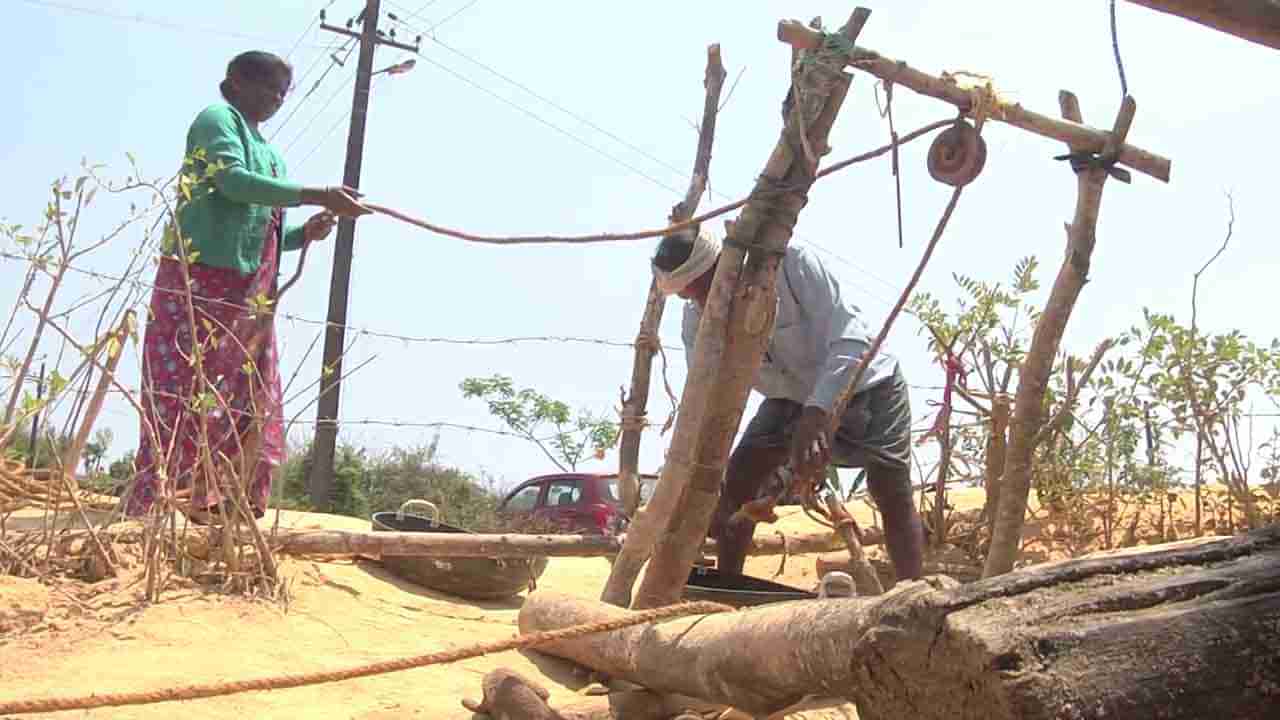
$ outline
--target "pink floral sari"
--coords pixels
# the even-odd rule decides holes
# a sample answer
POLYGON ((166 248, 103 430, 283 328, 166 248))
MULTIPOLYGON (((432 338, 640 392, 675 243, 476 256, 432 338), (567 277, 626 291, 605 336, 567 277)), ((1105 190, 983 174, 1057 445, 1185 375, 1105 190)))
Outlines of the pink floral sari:
POLYGON ((193 345, 181 261, 167 256, 161 259, 150 304, 142 357, 144 423, 135 465, 137 473, 126 511, 133 516, 147 514, 158 498, 190 490, 190 509, 215 511, 233 499, 226 484, 240 473, 227 470, 241 467, 241 448, 247 444, 258 452, 256 461, 243 481, 254 517, 262 517, 269 502, 273 475, 285 458, 282 397, 274 323, 254 314, 252 300, 259 296, 273 297, 278 267, 282 212, 277 208, 268 226, 259 268, 252 276, 242 276, 236 270, 193 263, 188 265, 195 318, 195 346, 204 348, 202 359, 208 392, 201 396, 191 358, 193 345), (216 477, 210 483, 201 460, 206 435, 216 477), (256 424, 259 431, 256 442, 249 442, 256 424))

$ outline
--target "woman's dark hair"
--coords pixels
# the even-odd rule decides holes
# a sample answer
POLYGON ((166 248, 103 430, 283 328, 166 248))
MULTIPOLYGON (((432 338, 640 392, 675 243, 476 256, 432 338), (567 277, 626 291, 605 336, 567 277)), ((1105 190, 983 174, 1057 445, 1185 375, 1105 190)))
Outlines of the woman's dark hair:
POLYGON ((285 60, 274 54, 262 51, 248 51, 238 55, 229 62, 227 69, 227 78, 221 82, 219 88, 224 99, 231 101, 230 94, 231 88, 229 80, 232 76, 252 81, 259 81, 272 78, 281 73, 288 75, 292 80, 292 66, 285 60))
POLYGON ((683 232, 665 236, 659 245, 652 261, 654 266, 665 272, 671 272, 678 268, 686 262, 692 253, 694 234, 683 232))

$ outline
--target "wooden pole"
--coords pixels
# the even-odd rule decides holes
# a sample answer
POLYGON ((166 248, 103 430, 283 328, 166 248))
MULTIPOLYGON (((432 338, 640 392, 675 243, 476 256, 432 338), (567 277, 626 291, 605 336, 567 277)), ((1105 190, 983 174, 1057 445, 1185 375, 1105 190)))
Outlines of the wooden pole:
MULTIPOLYGON (((952 80, 930 75, 910 67, 904 62, 887 58, 872 50, 856 47, 848 53, 848 62, 857 69, 924 95, 946 102, 968 113, 974 101, 974 91, 960 87, 952 80)), ((1039 135, 1066 143, 1076 149, 1100 153, 1106 145, 1109 133, 1084 125, 1078 120, 1060 120, 1025 109, 1019 104, 1000 103, 990 110, 987 119, 1002 122, 1039 135)), ((1165 182, 1170 180, 1171 163, 1169 159, 1130 145, 1119 143, 1118 163, 1165 182)), ((822 39, 819 33, 794 21, 783 21, 778 28, 779 39, 801 48, 816 48, 822 39)))
MULTIPOLYGON (((291 555, 465 557, 603 557, 617 554, 623 546, 624 538, 593 535, 462 534, 319 530, 278 532, 273 545, 278 553, 291 555)), ((830 531, 786 537, 766 536, 754 538, 746 553, 753 556, 792 555, 833 551, 842 547, 840 539, 830 531)), ((863 545, 883 544, 883 533, 879 528, 872 527, 861 530, 863 545)), ((715 554, 716 542, 709 540, 699 546, 702 554, 715 554)))
POLYGON ((950 414, 948 413, 943 424, 939 438, 940 444, 940 455, 938 473, 936 478, 933 513, 933 546, 939 550, 946 544, 946 487, 949 476, 952 455, 950 414))
POLYGON ((880 595, 884 593, 884 588, 865 554, 863 545, 855 532, 853 519, 834 494, 827 494, 825 500, 830 517, 834 521, 836 529, 848 550, 850 562, 849 566, 859 595, 865 596, 880 595))
MULTIPOLYGON (((28 469, 35 470, 38 465, 39 433, 42 408, 38 407, 33 415, 29 443, 28 469)), ((45 383, 46 363, 42 361, 36 389, 36 400, 38 404, 42 399, 45 383)), ((0 443, 0 447, 4 447, 4 443, 0 443)))
POLYGON ((982 516, 988 524, 993 524, 1000 498, 1000 480, 1004 473, 1007 443, 1007 433, 1011 410, 1011 401, 1008 395, 998 392, 992 398, 989 434, 986 445, 986 465, 984 472, 985 501, 982 516))
MULTIPOLYGON (((784 129, 748 201, 726 238, 696 342, 694 371, 704 368, 703 357, 717 359, 704 375, 706 385, 695 385, 692 378, 686 383, 681 420, 695 398, 708 406, 696 425, 678 430, 660 483, 682 491, 678 509, 660 518, 666 529, 656 544, 633 606, 642 609, 678 602, 718 501, 724 470, 750 391, 772 333, 776 306, 777 270, 816 175, 819 157, 830 150, 827 139, 852 79, 841 71, 842 62, 822 53, 814 53, 796 69, 784 129), (688 443, 676 454, 675 443, 683 439, 688 443)), ((871 12, 858 7, 840 33, 849 42, 854 42, 871 12)))
MULTIPOLYGON (((1077 172, 1077 204, 1073 221, 1068 227, 1067 253, 1041 316, 1036 325, 1031 345, 1021 368, 1012 417, 1005 469, 989 552, 984 569, 984 578, 1006 573, 1013 569, 1019 549, 1031 483, 1032 461, 1038 436, 1045 419, 1044 399, 1052 367, 1073 308, 1088 278, 1102 193, 1108 174, 1105 168, 1095 167, 1077 172)), ((1124 99, 1103 154, 1104 158, 1123 144, 1136 111, 1136 104, 1131 96, 1124 99)), ((1081 122, 1078 100, 1071 92, 1061 91, 1060 102, 1063 116, 1075 122, 1081 122)), ((1087 149, 1082 145, 1070 145, 1072 153, 1087 149)))
POLYGON ((1197 432, 1197 437, 1195 459, 1194 486, 1195 486, 1195 532, 1197 537, 1203 534, 1202 516, 1203 458, 1203 435, 1197 432))
POLYGON ((1105 410, 1104 423, 1107 428, 1106 441, 1106 469, 1107 501, 1106 510, 1104 514, 1104 547, 1109 550, 1114 547, 1115 507, 1114 450, 1115 441, 1114 424, 1114 411, 1112 398, 1108 397, 1105 401, 1105 410))
POLYGON ((1174 15, 1219 31, 1271 48, 1280 49, 1280 3, 1275 0, 1127 0, 1131 3, 1164 13, 1174 15))
MULTIPOLYGON (((638 457, 649 395, 653 358, 658 349, 658 334, 665 305, 665 295, 657 288, 656 278, 650 286, 636 342, 630 391, 624 398, 622 432, 619 444, 619 483, 624 515, 634 518, 640 504, 638 457)), ((683 200, 672 209, 669 218, 671 225, 685 221, 693 216, 707 185, 719 102, 726 74, 718 43, 707 48, 707 62, 704 78, 705 98, 697 150, 689 187, 683 200)))

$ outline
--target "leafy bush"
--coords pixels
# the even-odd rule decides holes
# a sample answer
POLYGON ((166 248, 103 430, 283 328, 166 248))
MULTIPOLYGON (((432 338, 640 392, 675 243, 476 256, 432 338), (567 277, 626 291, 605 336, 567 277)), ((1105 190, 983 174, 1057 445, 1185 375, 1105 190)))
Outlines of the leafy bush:
MULTIPOLYGON (((397 510, 408 499, 422 499, 433 503, 441 510, 443 522, 475 531, 497 531, 507 527, 495 514, 501 497, 492 480, 482 481, 457 468, 446 466, 436 460, 438 443, 424 446, 392 449, 380 455, 371 456, 364 450, 346 444, 340 445, 335 460, 334 513, 367 519, 372 512, 397 510)), ((277 482, 277 506, 287 509, 312 510, 307 491, 307 479, 311 466, 311 442, 293 451, 281 470, 277 482)))

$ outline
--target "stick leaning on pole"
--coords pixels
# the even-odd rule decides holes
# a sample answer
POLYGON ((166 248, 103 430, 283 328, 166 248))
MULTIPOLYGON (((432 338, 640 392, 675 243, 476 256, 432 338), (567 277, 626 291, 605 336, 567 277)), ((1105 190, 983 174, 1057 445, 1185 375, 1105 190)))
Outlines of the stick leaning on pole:
MULTIPOLYGON (((630 390, 623 400, 622 433, 620 441, 619 481, 624 513, 630 518, 634 518, 640 504, 638 458, 652 374, 652 361, 657 349, 657 336, 665 306, 665 297, 659 290, 655 281, 651 282, 635 346, 635 354, 630 390)), ((713 44, 707 48, 707 64, 704 78, 705 98, 697 150, 689 187, 683 200, 674 206, 668 221, 673 225, 689 220, 696 210, 707 185, 719 102, 726 74, 721 58, 719 44, 713 44)))

